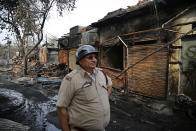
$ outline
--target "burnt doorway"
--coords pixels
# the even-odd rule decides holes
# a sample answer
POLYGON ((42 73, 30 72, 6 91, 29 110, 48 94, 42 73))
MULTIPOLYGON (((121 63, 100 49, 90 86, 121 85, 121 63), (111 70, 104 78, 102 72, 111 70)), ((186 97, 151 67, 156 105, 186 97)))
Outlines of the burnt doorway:
POLYGON ((100 58, 101 56, 100 62, 101 67, 111 68, 112 69, 123 70, 123 45, 115 45, 111 46, 103 46, 101 49, 101 54, 100 58))

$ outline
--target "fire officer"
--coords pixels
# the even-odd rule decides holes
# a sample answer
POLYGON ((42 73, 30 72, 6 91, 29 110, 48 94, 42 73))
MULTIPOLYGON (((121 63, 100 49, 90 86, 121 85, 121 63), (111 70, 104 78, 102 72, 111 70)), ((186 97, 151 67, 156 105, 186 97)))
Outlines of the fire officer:
POLYGON ((57 103, 56 105, 61 126, 63 131, 104 131, 110 120, 110 110, 109 99, 108 95, 110 94, 112 87, 112 83, 111 78, 106 75, 102 69, 96 67, 97 63, 97 59, 98 53, 94 47, 90 45, 83 45, 77 49, 76 54, 76 60, 77 68, 70 73, 66 75, 61 84, 59 91, 57 103))

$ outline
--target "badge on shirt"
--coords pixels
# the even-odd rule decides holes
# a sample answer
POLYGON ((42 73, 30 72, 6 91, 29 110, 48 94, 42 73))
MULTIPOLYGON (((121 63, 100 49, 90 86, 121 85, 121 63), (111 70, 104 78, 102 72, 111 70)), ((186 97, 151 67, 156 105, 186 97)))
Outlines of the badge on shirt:
POLYGON ((71 76, 68 74, 64 77, 68 80, 71 80, 71 76))
POLYGON ((86 88, 92 85, 92 83, 90 82, 85 82, 82 87, 82 88, 86 88))

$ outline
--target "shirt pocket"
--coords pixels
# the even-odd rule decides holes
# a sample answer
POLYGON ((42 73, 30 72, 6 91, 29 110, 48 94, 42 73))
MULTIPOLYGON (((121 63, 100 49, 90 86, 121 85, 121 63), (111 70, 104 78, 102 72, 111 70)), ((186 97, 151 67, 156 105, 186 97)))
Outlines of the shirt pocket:
POLYGON ((93 100, 98 97, 98 95, 95 87, 93 86, 89 86, 85 88, 83 88, 83 90, 86 96, 86 99, 89 101, 93 100))
POLYGON ((101 89, 101 94, 105 94, 103 95, 108 94, 108 89, 106 85, 107 84, 103 82, 99 82, 99 85, 101 89))

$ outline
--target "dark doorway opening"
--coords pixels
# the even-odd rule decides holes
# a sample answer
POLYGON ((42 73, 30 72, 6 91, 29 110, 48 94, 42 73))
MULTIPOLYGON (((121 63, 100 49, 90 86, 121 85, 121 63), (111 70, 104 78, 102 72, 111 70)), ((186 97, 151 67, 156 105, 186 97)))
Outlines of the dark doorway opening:
POLYGON ((104 52, 101 55, 101 66, 111 68, 123 70, 123 46, 121 45, 114 45, 112 46, 102 47, 102 51, 100 52, 104 52))

